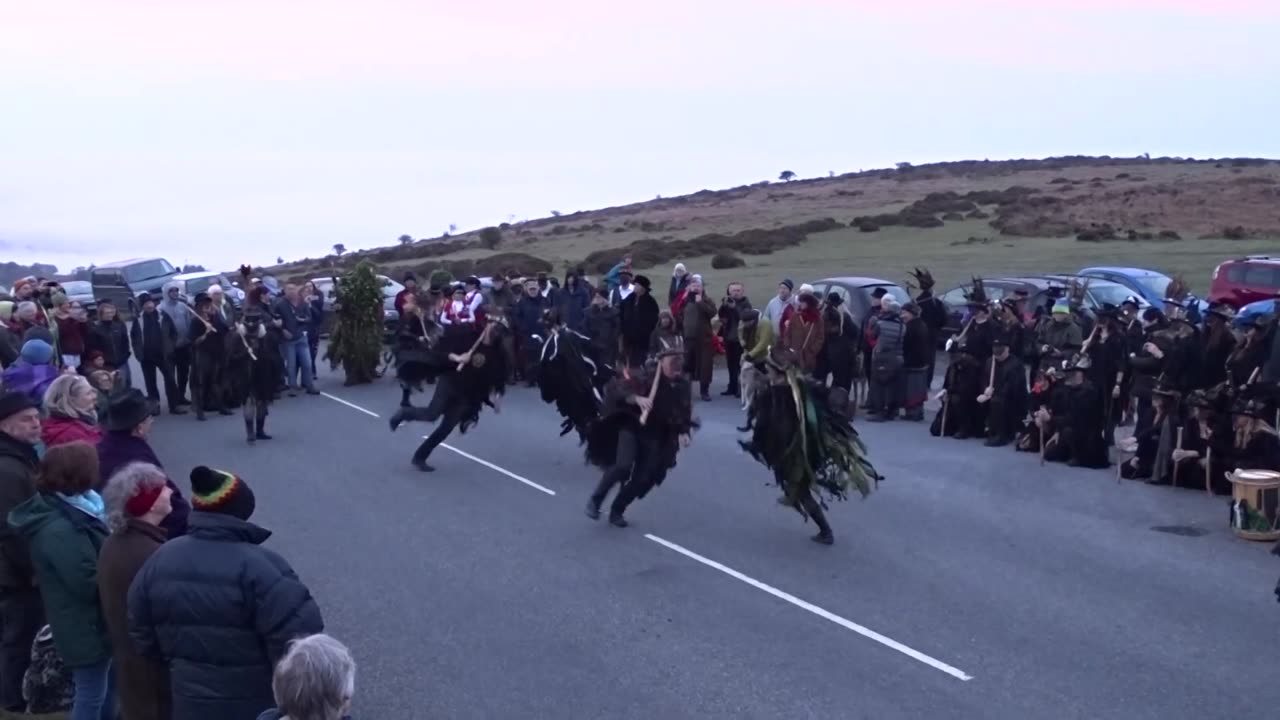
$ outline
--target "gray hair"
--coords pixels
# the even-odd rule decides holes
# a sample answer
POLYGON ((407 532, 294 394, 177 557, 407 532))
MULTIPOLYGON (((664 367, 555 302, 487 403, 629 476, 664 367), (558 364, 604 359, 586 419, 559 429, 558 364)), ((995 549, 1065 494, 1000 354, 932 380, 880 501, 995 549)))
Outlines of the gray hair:
POLYGON ((21 301, 16 307, 14 311, 15 316, 22 320, 31 321, 36 318, 38 308, 35 302, 29 301, 21 301))
POLYGON ((900 312, 902 307, 899 302, 886 296, 886 298, 882 303, 882 310, 892 313, 900 312))
MULTIPOLYGON (((50 415, 57 415, 69 418, 78 418, 81 414, 72 404, 72 399, 78 390, 86 390, 91 393, 96 392, 86 377, 79 375, 68 375, 64 374, 55 379, 46 390, 43 400, 43 405, 50 415)), ((96 409, 91 409, 88 414, 96 419, 96 409)))
POLYGON ((113 531, 122 531, 127 525, 127 521, 131 516, 126 509, 126 505, 138 492, 165 485, 168 478, 161 468, 152 464, 141 462, 131 462, 122 467, 109 478, 102 493, 106 507, 108 524, 113 531))
POLYGON ((295 640, 275 668, 272 685, 277 706, 283 718, 290 720, 340 720, 346 711, 354 692, 356 665, 348 649, 340 642, 326 634, 315 634, 295 640))

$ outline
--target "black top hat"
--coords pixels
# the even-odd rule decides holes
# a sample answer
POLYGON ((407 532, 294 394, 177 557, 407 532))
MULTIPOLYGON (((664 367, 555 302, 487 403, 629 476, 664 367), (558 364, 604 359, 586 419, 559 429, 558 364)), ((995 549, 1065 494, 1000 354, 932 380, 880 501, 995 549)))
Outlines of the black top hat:
POLYGON ((1121 309, 1112 303, 1103 303, 1100 307, 1095 310, 1095 315, 1099 318, 1118 318, 1121 309))
POLYGON ((1211 316, 1217 316, 1227 323, 1231 323, 1235 319, 1236 315, 1234 308, 1224 303, 1218 303, 1210 307, 1207 314, 1211 316))
POLYGON ((133 389, 112 398, 108 406, 106 429, 111 432, 127 432, 131 431, 151 416, 151 410, 147 399, 138 389, 133 389))

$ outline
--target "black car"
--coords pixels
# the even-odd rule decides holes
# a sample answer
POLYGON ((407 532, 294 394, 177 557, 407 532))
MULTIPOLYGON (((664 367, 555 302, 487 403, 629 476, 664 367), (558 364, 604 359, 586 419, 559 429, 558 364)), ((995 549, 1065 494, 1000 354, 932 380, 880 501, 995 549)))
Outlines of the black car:
POLYGON ((810 282, 815 293, 820 300, 825 298, 831 291, 841 295, 844 306, 860 327, 874 303, 870 294, 877 288, 884 288, 886 292, 901 304, 908 304, 912 299, 905 289, 892 282, 876 278, 851 276, 827 278, 810 282))

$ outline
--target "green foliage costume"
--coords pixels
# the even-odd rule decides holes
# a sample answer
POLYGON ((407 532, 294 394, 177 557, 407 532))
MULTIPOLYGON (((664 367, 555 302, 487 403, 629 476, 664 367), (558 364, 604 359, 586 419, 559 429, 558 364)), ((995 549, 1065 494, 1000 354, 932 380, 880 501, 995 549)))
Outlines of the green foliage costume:
POLYGON ((844 501, 853 489, 865 498, 882 477, 868 460, 866 448, 847 417, 830 406, 826 387, 812 380, 782 353, 774 351, 766 362, 770 385, 756 396, 749 411, 747 427, 752 437, 739 443, 752 457, 771 469, 784 495, 779 501, 815 521, 821 531, 813 540, 829 545, 833 536, 824 516, 822 495, 844 501))
POLYGON ((330 362, 332 368, 342 365, 346 375, 346 385, 371 383, 377 376, 382 346, 383 328, 383 292, 371 262, 361 261, 353 270, 343 275, 335 285, 335 304, 337 313, 325 358, 330 362))

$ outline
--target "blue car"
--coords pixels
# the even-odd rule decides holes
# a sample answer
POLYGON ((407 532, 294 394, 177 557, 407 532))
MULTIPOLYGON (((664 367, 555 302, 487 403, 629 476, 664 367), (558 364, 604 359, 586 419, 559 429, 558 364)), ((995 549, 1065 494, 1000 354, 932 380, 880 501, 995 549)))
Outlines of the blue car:
POLYGON ((1276 316, 1276 306, 1278 301, 1274 300, 1261 300, 1246 305, 1238 311, 1234 323, 1237 328, 1242 328, 1252 322, 1253 318, 1260 316, 1276 316))
MULTIPOLYGON (((1128 267, 1096 266, 1081 269, 1077 274, 1083 276, 1102 278, 1123 285, 1149 302, 1152 306, 1159 307, 1163 304, 1166 289, 1171 280, 1169 276, 1154 270, 1128 267)), ((1202 299, 1197 301, 1201 317, 1208 310, 1208 303, 1202 299)))

